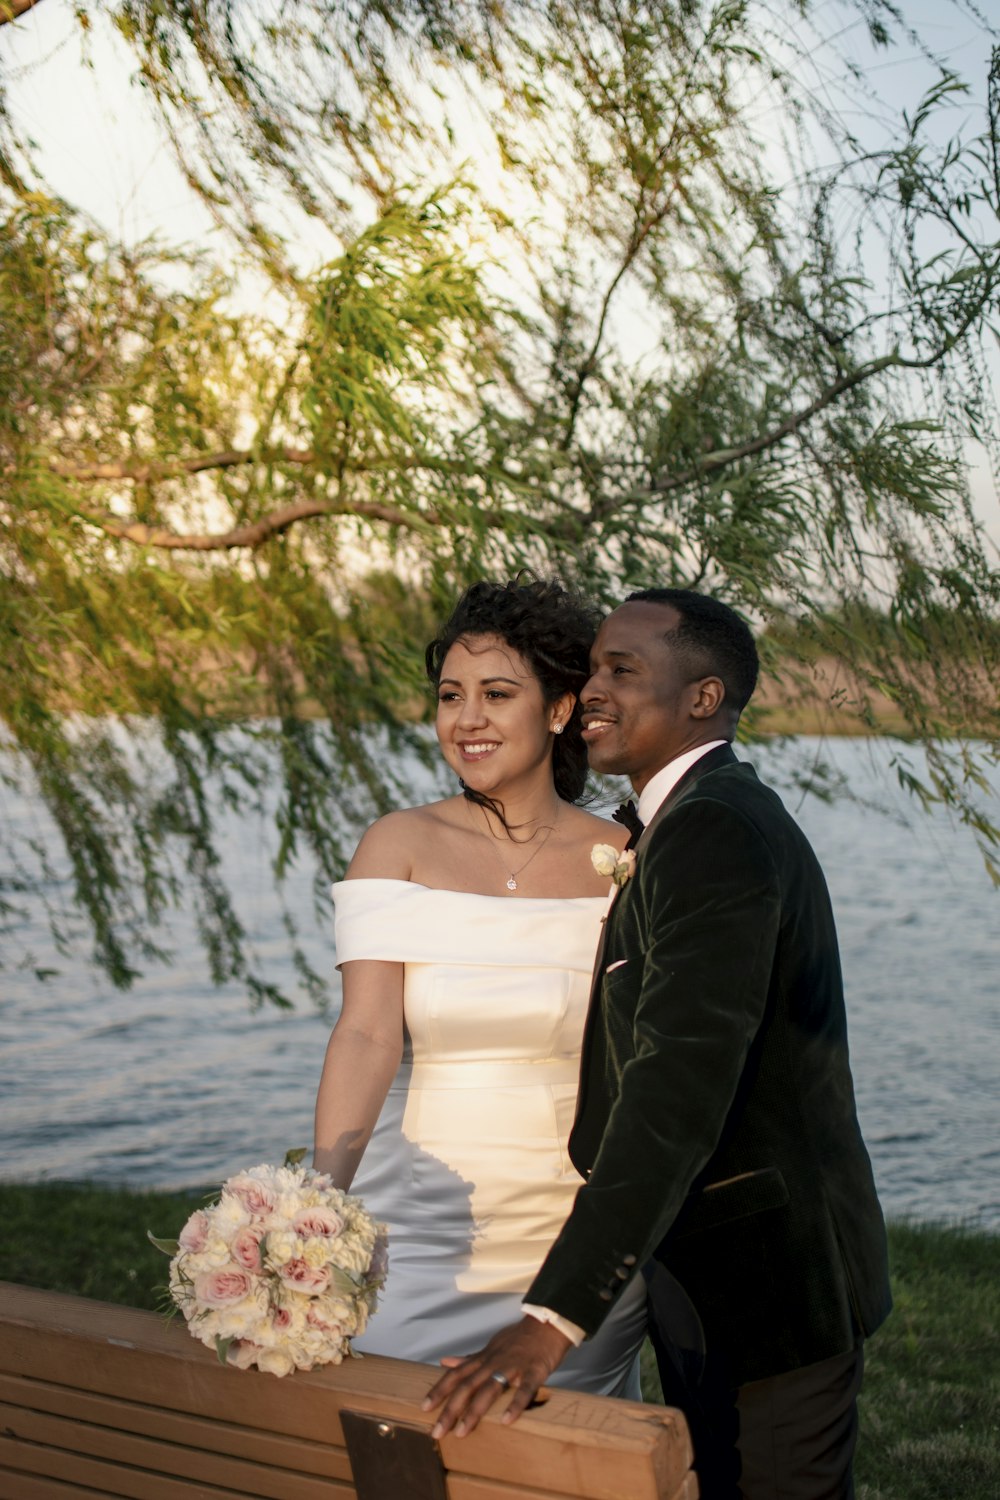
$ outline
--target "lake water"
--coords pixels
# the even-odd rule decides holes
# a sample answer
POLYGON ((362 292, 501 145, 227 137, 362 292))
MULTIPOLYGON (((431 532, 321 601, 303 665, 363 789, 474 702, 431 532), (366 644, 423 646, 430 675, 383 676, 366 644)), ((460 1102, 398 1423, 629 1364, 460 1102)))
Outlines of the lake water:
MULTIPOLYGON (((1000 1052, 1000 894, 994 893, 971 837, 943 812, 923 816, 895 785, 886 741, 799 741, 795 753, 832 759, 864 803, 785 797, 814 843, 830 883, 841 937, 859 1110, 887 1214, 944 1220, 965 1219, 1000 1229, 1000 1116, 997 1081, 1000 1052)), ((211 1184, 255 1161, 280 1159, 287 1147, 310 1143, 312 1106, 330 1023, 303 1001, 295 1012, 251 1011, 241 990, 210 986, 188 913, 173 921, 174 961, 120 994, 86 968, 52 954, 40 912, 33 913, 23 935, 38 961, 62 970, 45 984, 13 967, 18 954, 8 952, 0 979, 0 1178, 77 1179, 160 1187, 211 1184)), ((233 817, 226 832, 225 858, 230 878, 239 881, 240 910, 268 976, 293 986, 285 933, 272 891, 265 825, 233 817)), ((329 928, 309 922, 310 872, 301 870, 289 880, 289 902, 302 924, 303 945, 314 965, 330 973, 334 960, 329 928)), ((6 796, 0 814, 44 832, 38 808, 6 796)), ((743 752, 765 776, 778 779, 786 762, 774 750, 743 752)))

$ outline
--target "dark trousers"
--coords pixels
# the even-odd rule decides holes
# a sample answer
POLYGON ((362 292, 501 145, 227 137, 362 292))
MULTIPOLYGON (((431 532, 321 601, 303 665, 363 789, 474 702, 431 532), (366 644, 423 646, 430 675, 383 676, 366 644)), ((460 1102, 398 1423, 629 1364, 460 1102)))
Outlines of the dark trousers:
POLYGON ((854 1500, 852 1466, 857 1437, 857 1399, 863 1372, 862 1344, 837 1357, 771 1378, 733 1387, 704 1344, 698 1318, 682 1289, 657 1263, 646 1268, 650 1315, 650 1336, 657 1358, 665 1403, 683 1410, 691 1431, 701 1500, 854 1500))

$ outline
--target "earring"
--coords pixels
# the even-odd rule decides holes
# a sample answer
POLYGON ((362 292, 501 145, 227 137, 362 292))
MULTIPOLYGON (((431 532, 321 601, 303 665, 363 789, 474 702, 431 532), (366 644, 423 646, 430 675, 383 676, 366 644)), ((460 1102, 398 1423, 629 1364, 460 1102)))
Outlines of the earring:
POLYGON ((557 723, 552 726, 552 731, 556 734, 561 734, 563 731, 563 726, 561 723, 557 723))

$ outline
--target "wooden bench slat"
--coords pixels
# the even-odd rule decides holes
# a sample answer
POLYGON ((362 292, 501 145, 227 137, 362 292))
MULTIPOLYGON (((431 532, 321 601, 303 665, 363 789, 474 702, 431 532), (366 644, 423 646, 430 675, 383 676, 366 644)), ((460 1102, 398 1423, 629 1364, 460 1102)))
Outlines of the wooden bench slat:
MULTIPOLYGON (((232 1478, 234 1461, 273 1467, 332 1492, 352 1494, 339 1414, 342 1407, 431 1429, 434 1415, 419 1412, 419 1403, 437 1373, 436 1368, 373 1356, 283 1379, 224 1367, 177 1322, 169 1326, 156 1314, 0 1283, 1 1371, 23 1386, 16 1398, 21 1403, 33 1386, 41 1411, 66 1420, 76 1417, 107 1439, 88 1441, 100 1451, 138 1454, 143 1441, 161 1446, 165 1465, 172 1445, 206 1454, 206 1427, 217 1467, 198 1467, 207 1495, 234 1493, 219 1476, 232 1478)), ((663 1407, 614 1401, 553 1389, 511 1429, 502 1425, 496 1409, 470 1437, 443 1439, 441 1451, 454 1500, 491 1500, 522 1495, 546 1500, 689 1500, 690 1446, 683 1417, 663 1407)), ((183 1489, 163 1489, 163 1500, 198 1493, 179 1476, 183 1489)), ((54 1471, 52 1478, 90 1484, 80 1476, 54 1471)), ((151 1489, 136 1500, 162 1500, 151 1489)), ((175 1482, 166 1470, 158 1477, 175 1482)))
MULTIPOLYGON (((80 1454, 0 1437, 0 1468, 13 1471, 14 1483, 18 1482, 22 1473, 59 1481, 69 1481, 117 1500, 244 1500, 246 1492, 238 1488, 219 1486, 166 1473, 158 1473, 80 1454)), ((347 1500, 354 1495, 354 1486, 327 1480, 324 1491, 330 1500, 347 1500)))
MULTIPOLYGON (((454 1468, 447 1473, 446 1482, 448 1500, 578 1500, 580 1490, 573 1488, 539 1488, 525 1485, 520 1479, 509 1482, 496 1478, 487 1478, 477 1474, 463 1473, 454 1468)), ((695 1474, 689 1471, 676 1490, 655 1490, 657 1500, 698 1500, 698 1491, 695 1474)))
POLYGON ((0 1402, 38 1412, 47 1412, 116 1431, 132 1433, 221 1454, 230 1454, 290 1471, 350 1481, 350 1465, 345 1449, 300 1438, 293 1439, 214 1419, 169 1411, 145 1404, 84 1392, 49 1382, 0 1374, 0 1402))
POLYGON ((20 1441, 124 1465, 156 1474, 170 1473, 179 1479, 198 1482, 266 1500, 323 1500, 329 1492, 329 1479, 292 1472, 284 1468, 250 1462, 239 1457, 181 1443, 164 1443, 150 1438, 59 1416, 0 1405, 0 1430, 20 1441))
POLYGON ((0 1500, 115 1500, 105 1491, 81 1486, 47 1476, 42 1477, 21 1471, 14 1474, 11 1470, 0 1467, 0 1500))
MULTIPOLYGON (((509 1484, 497 1479, 486 1479, 479 1476, 452 1472, 447 1475, 447 1490, 448 1500, 573 1500, 573 1492, 564 1490, 558 1495, 550 1489, 528 1488, 520 1482, 509 1484)), ((679 1496, 660 1497, 660 1500, 679 1500, 679 1496)))
MULTIPOLYGON (((468 1475, 448 1474, 448 1500, 551 1500, 552 1492, 526 1488, 519 1484, 512 1487, 501 1482, 468 1475)), ((695 1473, 689 1473, 683 1480, 680 1488, 671 1495, 663 1494, 659 1500, 698 1500, 698 1489, 695 1473)))

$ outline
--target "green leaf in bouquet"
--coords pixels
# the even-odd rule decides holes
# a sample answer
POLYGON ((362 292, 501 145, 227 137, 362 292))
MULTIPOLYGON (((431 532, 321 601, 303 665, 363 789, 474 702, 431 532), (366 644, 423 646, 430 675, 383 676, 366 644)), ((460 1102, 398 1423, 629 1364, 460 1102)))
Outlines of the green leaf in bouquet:
POLYGON ((353 1296, 357 1294, 358 1284, 356 1280, 350 1273, 339 1267, 334 1266, 330 1268, 331 1285, 339 1294, 353 1296))
POLYGON ((227 1365, 229 1349, 235 1340, 233 1336, 224 1338, 220 1336, 216 1336, 215 1345, 217 1356, 221 1364, 227 1365))
POLYGON ((179 1242, 174 1239, 164 1239, 158 1238, 152 1234, 152 1232, 147 1230, 147 1237, 154 1246, 163 1253, 172 1257, 177 1254, 179 1247, 179 1242))
POLYGON ((307 1154, 308 1148, 293 1148, 286 1151, 283 1164, 287 1168, 292 1168, 299 1165, 303 1160, 307 1154))

